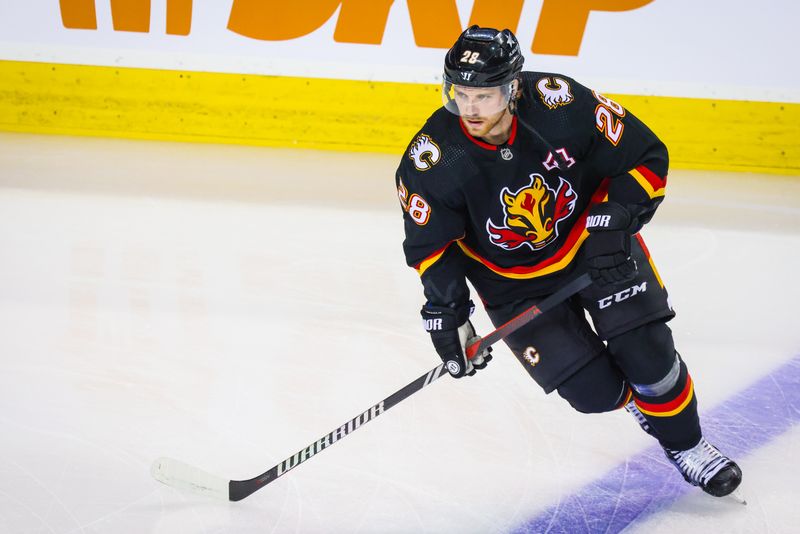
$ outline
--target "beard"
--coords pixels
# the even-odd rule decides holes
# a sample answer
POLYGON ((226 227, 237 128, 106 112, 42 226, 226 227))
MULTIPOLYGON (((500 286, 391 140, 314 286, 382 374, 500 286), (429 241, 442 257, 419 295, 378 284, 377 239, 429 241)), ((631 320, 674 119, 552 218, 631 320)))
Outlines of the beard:
POLYGON ((462 121, 466 127, 469 134, 475 137, 484 137, 491 133, 494 128, 509 114, 507 109, 491 117, 462 117, 462 121), (470 120, 481 122, 478 124, 471 124, 470 120))

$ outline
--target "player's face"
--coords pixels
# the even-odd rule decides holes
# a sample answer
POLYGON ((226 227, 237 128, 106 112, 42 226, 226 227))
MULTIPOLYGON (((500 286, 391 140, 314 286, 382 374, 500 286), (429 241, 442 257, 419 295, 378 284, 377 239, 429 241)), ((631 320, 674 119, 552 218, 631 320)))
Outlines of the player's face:
POLYGON ((450 85, 445 96, 445 107, 450 111, 461 116, 462 122, 471 136, 478 137, 493 136, 501 132, 494 131, 499 127, 510 121, 503 121, 509 114, 508 110, 509 96, 514 89, 513 85, 502 87, 474 87, 454 85, 450 85))
POLYGON ((480 118, 485 118, 496 115, 507 107, 508 101, 500 87, 491 87, 485 88, 458 86, 454 86, 453 91, 454 99, 462 118, 476 121, 480 118))

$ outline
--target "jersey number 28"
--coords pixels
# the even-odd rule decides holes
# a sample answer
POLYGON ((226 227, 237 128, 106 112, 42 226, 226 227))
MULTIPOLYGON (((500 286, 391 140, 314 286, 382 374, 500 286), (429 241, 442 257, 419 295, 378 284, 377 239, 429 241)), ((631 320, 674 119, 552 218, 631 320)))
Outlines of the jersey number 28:
POLYGON ((595 108, 596 124, 597 129, 604 134, 607 139, 616 147, 619 143, 624 131, 624 125, 619 118, 624 117, 626 113, 622 106, 609 98, 603 96, 593 91, 595 98, 601 103, 595 108))
POLYGON ((401 181, 398 187, 398 196, 402 207, 416 224, 422 226, 428 223, 431 210, 430 206, 424 198, 416 194, 412 194, 409 198, 407 190, 401 181))

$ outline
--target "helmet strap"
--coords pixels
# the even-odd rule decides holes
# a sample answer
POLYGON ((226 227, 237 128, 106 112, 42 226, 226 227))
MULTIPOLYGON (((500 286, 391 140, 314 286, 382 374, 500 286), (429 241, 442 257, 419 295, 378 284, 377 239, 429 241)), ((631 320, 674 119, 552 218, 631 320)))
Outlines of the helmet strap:
POLYGON ((518 101, 521 96, 521 92, 519 88, 521 81, 519 77, 515 78, 517 82, 517 88, 509 95, 508 110, 511 115, 515 115, 517 111, 518 105, 517 106, 518 101))

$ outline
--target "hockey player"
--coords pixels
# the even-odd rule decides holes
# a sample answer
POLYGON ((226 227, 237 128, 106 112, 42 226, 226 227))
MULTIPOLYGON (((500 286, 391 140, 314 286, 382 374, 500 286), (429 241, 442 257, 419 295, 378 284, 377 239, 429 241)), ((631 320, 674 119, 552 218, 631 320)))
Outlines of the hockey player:
POLYGON ((494 325, 501 325, 586 270, 595 284, 507 337, 505 342, 531 377, 548 393, 555 390, 579 412, 598 413, 625 407, 664 448, 666 455, 688 482, 717 497, 732 493, 741 481, 741 468, 702 437, 693 382, 680 355, 676 352, 667 322, 674 316, 664 286, 639 231, 651 219, 664 196, 668 166, 667 148, 643 123, 616 102, 590 90, 565 75, 522 71, 523 57, 513 32, 470 26, 446 54, 442 93, 444 106, 435 111, 409 145, 396 173, 397 190, 404 215, 406 261, 420 274, 427 301, 420 312, 436 350, 452 376, 459 378, 483 368, 491 358, 488 350, 468 360, 464 348, 477 337, 469 318, 473 307, 466 281, 471 281, 494 325))

